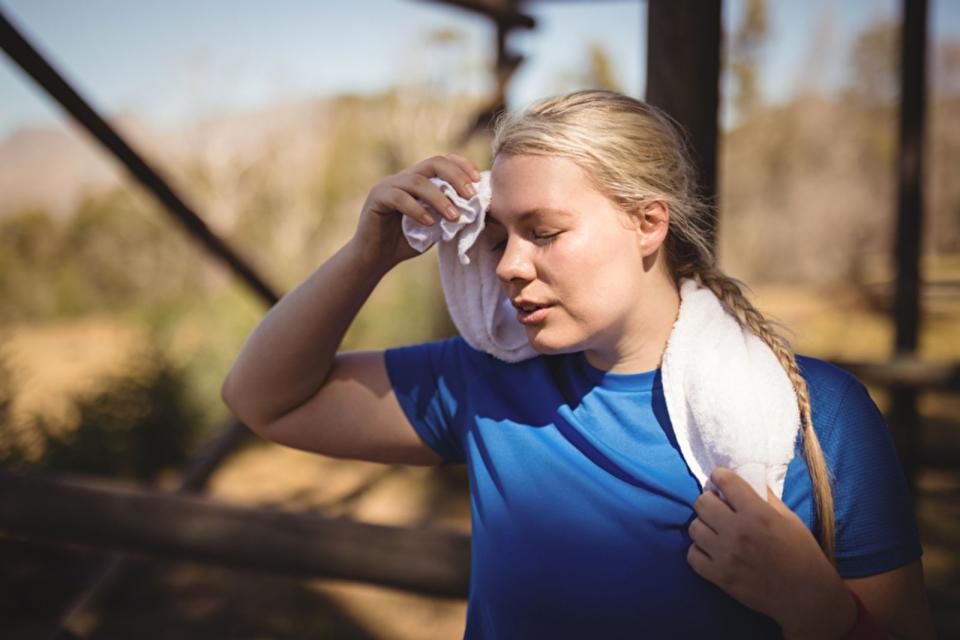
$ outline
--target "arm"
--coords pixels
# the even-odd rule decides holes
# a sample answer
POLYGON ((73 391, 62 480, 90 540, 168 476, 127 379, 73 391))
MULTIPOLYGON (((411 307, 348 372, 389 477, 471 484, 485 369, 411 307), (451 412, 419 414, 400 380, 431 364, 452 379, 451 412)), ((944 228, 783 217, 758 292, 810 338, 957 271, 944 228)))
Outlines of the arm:
MULTIPOLYGON (((354 237, 332 257, 272 308, 247 340, 222 385, 221 396, 230 409, 253 430, 270 439, 282 431, 284 443, 317 451, 349 451, 358 458, 381 447, 383 434, 376 430, 402 413, 390 391, 381 352, 336 354, 343 335, 381 278, 396 264, 420 254, 407 243, 401 228, 401 215, 409 215, 431 225, 435 221, 417 201, 418 197, 438 211, 446 211, 451 204, 442 191, 427 178, 437 176, 455 185, 466 196, 475 169, 467 160, 453 155, 432 157, 407 170, 386 178, 373 187, 364 205, 354 237), (345 427, 369 422, 370 426, 359 432, 345 427), (323 425, 325 433, 316 435, 317 425, 323 425)), ((409 438, 416 438, 412 429, 401 420, 409 438)))
POLYGON ((892 637, 899 640, 936 638, 936 634, 926 594, 921 562, 918 560, 896 569, 871 576, 844 580, 846 587, 856 592, 873 618, 885 628, 892 637))
POLYGON ((374 263, 364 260, 354 244, 348 243, 304 281, 270 309, 243 346, 223 384, 221 392, 222 398, 235 414, 256 431, 305 402, 319 391, 326 381, 333 365, 335 353, 348 327, 386 271, 374 263))

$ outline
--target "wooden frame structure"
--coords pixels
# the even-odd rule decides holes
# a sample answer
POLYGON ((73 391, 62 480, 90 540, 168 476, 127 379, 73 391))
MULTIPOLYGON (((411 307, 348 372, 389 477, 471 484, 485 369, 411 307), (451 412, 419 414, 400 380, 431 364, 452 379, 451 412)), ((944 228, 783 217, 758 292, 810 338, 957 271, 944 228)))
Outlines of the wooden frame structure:
MULTIPOLYGON (((212 472, 251 432, 239 421, 230 418, 186 467, 175 494, 117 489, 104 482, 97 487, 71 480, 0 472, 0 532, 55 543, 79 543, 117 551, 168 556, 289 574, 348 578, 446 596, 466 597, 469 577, 469 539, 461 534, 436 530, 413 530, 331 520, 314 516, 232 507, 187 495, 202 492, 212 472), (147 528, 146 517, 159 512, 165 515, 147 528), (250 529, 259 543, 250 545, 250 529), (242 523, 244 535, 234 535, 242 523)), ((960 390, 960 365, 942 366, 915 360, 920 312, 919 240, 923 217, 922 174, 926 0, 904 0, 898 219, 896 239, 897 273, 895 310, 897 359, 888 363, 837 363, 864 379, 894 389, 892 426, 911 480, 919 462, 916 395, 925 388, 960 390)), ((715 201, 722 4, 719 0, 648 0, 647 101, 665 109, 687 130, 705 196, 715 201)), ((236 251, 210 231, 201 218, 121 136, 107 124, 0 11, 0 43, 6 54, 128 169, 130 176, 156 197, 171 217, 195 240, 243 281, 269 308, 281 297, 236 251)), ((472 12, 492 21, 496 28, 496 89, 490 102, 463 133, 463 140, 484 127, 505 107, 506 86, 523 59, 507 49, 507 36, 513 29, 534 29, 535 19, 521 12, 516 0, 432 0, 472 12)), ((117 553, 99 576, 75 600, 61 618, 60 633, 78 638, 85 634, 73 622, 84 608, 93 606, 124 571, 126 553, 117 553)), ((944 461, 955 467, 956 455, 944 461)))

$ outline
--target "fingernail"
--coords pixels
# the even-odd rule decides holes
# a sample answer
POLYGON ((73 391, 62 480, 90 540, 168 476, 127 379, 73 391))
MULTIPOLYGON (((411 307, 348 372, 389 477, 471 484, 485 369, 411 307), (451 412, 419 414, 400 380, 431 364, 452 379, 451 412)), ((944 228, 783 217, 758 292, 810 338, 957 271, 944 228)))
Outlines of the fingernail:
POLYGON ((459 213, 453 206, 447 208, 447 213, 449 218, 452 220, 456 221, 459 217, 459 213))
POLYGON ((472 185, 468 184, 467 184, 465 188, 466 194, 470 197, 472 197, 476 195, 476 191, 472 185))

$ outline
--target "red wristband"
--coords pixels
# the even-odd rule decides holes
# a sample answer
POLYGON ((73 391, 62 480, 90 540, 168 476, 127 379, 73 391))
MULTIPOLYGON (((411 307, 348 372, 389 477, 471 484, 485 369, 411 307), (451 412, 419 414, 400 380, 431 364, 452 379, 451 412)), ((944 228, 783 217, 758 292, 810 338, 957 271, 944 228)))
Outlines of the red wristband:
POLYGON ((857 594, 848 588, 848 590, 857 605, 857 618, 854 626, 843 636, 843 640, 888 640, 889 636, 882 628, 878 622, 872 617, 857 594))

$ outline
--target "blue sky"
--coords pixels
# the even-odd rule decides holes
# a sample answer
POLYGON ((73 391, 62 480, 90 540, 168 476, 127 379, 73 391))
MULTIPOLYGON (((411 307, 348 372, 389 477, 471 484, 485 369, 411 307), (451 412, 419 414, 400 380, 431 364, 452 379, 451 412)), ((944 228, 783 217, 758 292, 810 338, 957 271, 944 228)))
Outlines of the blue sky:
MULTIPOLYGON (((462 68, 466 63, 492 61, 493 29, 487 22, 464 11, 421 0, 359 0, 352 2, 289 0, 278 2, 227 0, 143 2, 112 0, 0 0, 1 9, 101 113, 135 111, 157 126, 171 126, 223 111, 253 109, 276 100, 349 91, 368 92, 381 90, 401 78, 448 78, 453 88, 483 93, 491 81, 481 67, 462 68), (442 61, 441 49, 426 50, 419 43, 426 32, 453 27, 465 35, 461 44, 444 48, 457 54, 456 62, 442 61)), ((589 43, 601 42, 610 54, 623 91, 642 98, 644 88, 646 3, 636 0, 606 0, 599 2, 532 2, 526 9, 538 19, 537 32, 514 35, 510 44, 528 58, 515 77, 508 96, 511 106, 520 106, 538 97, 572 88, 570 74, 583 67, 589 43)), ((875 20, 897 16, 898 0, 860 0, 856 2, 768 0, 772 28, 761 66, 761 88, 770 101, 786 100, 803 80, 834 88, 846 80, 846 51, 854 35, 875 20), (814 30, 827 15, 834 27, 821 55, 823 69, 807 70, 814 30)), ((0 67, 0 137, 21 126, 56 126, 62 119, 61 111, 4 55, 0 67)), ((931 27, 934 38, 960 38, 960 1, 932 0, 931 27)), ((725 26, 729 29, 743 10, 744 0, 725 1, 725 26)))

